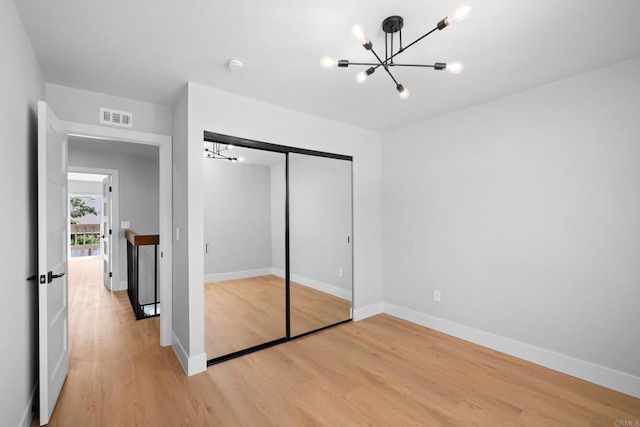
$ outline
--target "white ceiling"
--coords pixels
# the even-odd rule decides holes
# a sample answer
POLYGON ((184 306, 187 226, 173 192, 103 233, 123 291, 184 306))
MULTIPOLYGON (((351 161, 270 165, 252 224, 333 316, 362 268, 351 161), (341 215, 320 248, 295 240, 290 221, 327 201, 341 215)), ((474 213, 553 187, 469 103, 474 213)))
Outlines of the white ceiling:
POLYGON ((148 0, 111 0, 106 2, 73 0, 15 0, 20 14, 48 82, 171 106, 188 80, 285 107, 378 131, 382 131, 528 89, 617 62, 640 57, 640 0, 597 1, 593 0, 469 0, 474 7, 468 20, 434 33, 402 54, 397 61, 428 63, 462 60, 466 68, 460 76, 428 69, 395 69, 396 78, 412 92, 407 102, 399 99, 391 79, 380 70, 361 86, 354 82, 355 68, 324 70, 317 65, 323 55, 371 63, 373 57, 349 36, 353 23, 363 24, 378 53, 384 51, 381 21, 392 14, 404 16, 404 45, 432 29, 459 1, 324 0, 320 1, 191 0, 187 2, 148 0), (245 62, 244 71, 230 72, 224 64, 233 57, 245 62))

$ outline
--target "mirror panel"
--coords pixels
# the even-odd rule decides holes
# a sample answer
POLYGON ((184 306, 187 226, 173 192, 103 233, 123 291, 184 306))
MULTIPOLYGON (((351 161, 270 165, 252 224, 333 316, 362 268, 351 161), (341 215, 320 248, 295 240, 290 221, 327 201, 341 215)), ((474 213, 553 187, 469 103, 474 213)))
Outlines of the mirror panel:
POLYGON ((290 242, 290 295, 291 337, 297 336, 347 320, 351 318, 352 290, 352 161, 331 158, 289 153, 289 220, 290 242))
POLYGON ((205 270, 205 349, 208 359, 213 359, 286 337, 286 296, 284 268, 279 262, 284 259, 285 237, 285 168, 286 154, 240 147, 227 148, 222 144, 204 143, 226 158, 204 158, 205 192, 204 196, 205 270), (227 158, 237 158, 243 161, 231 161, 227 158))

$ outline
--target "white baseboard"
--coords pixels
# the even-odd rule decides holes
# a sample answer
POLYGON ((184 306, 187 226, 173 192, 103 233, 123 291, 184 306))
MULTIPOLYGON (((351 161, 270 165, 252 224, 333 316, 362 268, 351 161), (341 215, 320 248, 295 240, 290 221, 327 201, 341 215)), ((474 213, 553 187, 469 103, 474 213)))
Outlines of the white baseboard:
MULTIPOLYGON (((295 282, 297 283, 342 299, 350 301, 352 300, 352 292, 344 289, 337 286, 325 283, 296 274, 291 274, 291 281, 295 282)), ((276 268, 272 268, 270 273, 283 278, 285 277, 285 272, 276 268)))
POLYGON ((223 273, 211 274, 205 275, 204 279, 204 283, 216 282, 220 281, 241 279, 262 276, 272 274, 272 268, 260 268, 262 269, 257 269, 241 271, 223 273))
POLYGON ((207 368, 207 357, 206 353, 202 353, 198 355, 189 358, 187 375, 190 376, 195 375, 199 373, 205 372, 207 368))
POLYGON ((373 304, 366 306, 357 308, 353 310, 353 320, 358 321, 378 314, 383 313, 384 306, 383 303, 376 303, 378 304, 373 304))
POLYGON ((174 332, 172 332, 172 347, 184 371, 188 376, 188 364, 189 366, 188 360, 189 358, 180 341, 176 336, 174 332))
POLYGON ((392 304, 384 303, 384 312, 391 315, 479 345, 493 349, 548 368, 639 398, 640 398, 640 377, 628 374, 538 347, 473 328, 440 318, 392 304))
POLYGON ((127 290, 128 288, 128 284, 127 280, 126 280, 118 282, 114 281, 113 282, 113 287, 112 291, 120 291, 127 290))
POLYGON ((205 353, 190 357, 188 355, 179 339, 172 332, 172 347, 179 360, 180 363, 188 377, 207 370, 207 358, 205 353))
POLYGON ((34 413, 32 409, 35 403, 37 388, 37 384, 33 389, 29 400, 26 408, 23 412, 20 423, 18 425, 22 427, 30 427, 32 422, 34 413))

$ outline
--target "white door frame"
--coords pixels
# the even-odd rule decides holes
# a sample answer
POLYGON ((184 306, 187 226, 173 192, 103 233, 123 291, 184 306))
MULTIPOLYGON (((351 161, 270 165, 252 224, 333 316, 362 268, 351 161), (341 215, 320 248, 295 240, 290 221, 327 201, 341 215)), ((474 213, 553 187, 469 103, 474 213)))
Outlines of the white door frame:
MULTIPOLYGON (((112 219, 112 228, 114 231, 114 236, 116 236, 119 229, 119 172, 117 169, 112 169, 88 167, 79 167, 81 166, 68 165, 68 172, 72 172, 105 175, 110 175, 112 178, 112 219)), ((113 276, 112 285, 110 291, 125 290, 119 284, 120 273, 119 258, 119 244, 113 245, 113 241, 110 249, 112 252, 112 267, 113 276), (113 282, 117 280, 116 284, 113 282)), ((69 250, 69 257, 71 256, 69 250)))
POLYGON ((75 122, 61 121, 64 127, 69 135, 132 143, 152 145, 159 147, 159 210, 160 240, 159 249, 161 255, 158 260, 159 264, 159 285, 161 305, 160 326, 160 345, 165 346, 171 345, 172 337, 172 192, 172 136, 95 125, 91 125, 75 122))

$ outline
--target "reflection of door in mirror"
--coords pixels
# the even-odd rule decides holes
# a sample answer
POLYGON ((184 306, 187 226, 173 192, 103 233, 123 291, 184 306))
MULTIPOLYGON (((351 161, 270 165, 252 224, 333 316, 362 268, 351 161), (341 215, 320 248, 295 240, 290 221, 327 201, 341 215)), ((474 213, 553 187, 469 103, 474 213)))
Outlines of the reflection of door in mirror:
POLYGON ((283 214, 285 203, 285 154, 247 148, 218 145, 214 148, 222 155, 204 158, 204 170, 205 296, 205 349, 208 359, 213 359, 284 338, 286 334, 285 282, 283 277, 274 275, 274 258, 284 258, 285 218, 283 214))
POLYGON ((310 155, 289 154, 289 194, 290 268, 291 279, 290 292, 291 336, 296 336, 351 319, 352 287, 352 179, 351 161, 310 155))

